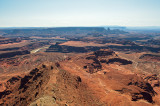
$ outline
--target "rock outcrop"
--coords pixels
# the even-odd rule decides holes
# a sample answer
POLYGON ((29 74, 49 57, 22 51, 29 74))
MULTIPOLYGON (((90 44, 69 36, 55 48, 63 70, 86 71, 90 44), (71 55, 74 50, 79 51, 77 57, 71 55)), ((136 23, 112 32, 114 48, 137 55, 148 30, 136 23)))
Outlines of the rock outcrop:
POLYGON ((115 62, 121 65, 133 64, 131 63, 133 62, 125 59, 123 59, 119 58, 117 54, 115 54, 115 52, 109 49, 103 49, 99 50, 89 54, 89 55, 86 56, 86 60, 91 60, 91 62, 86 64, 85 66, 84 64, 84 69, 88 70, 86 71, 90 73, 91 73, 91 74, 99 71, 102 70, 102 63, 111 64, 115 63, 115 62))
POLYGON ((144 80, 148 82, 152 87, 159 87, 160 85, 159 79, 157 75, 155 74, 151 74, 153 75, 148 75, 144 77, 144 80))
POLYGON ((28 74, 23 77, 17 76, 18 77, 13 77, 6 82, 5 85, 6 89, 4 91, 0 92, 0 103, 2 106, 5 105, 12 105, 10 106, 18 105, 25 106, 35 99, 38 95, 42 93, 45 86, 49 80, 49 74, 50 70, 49 68, 39 67, 34 69, 28 74))

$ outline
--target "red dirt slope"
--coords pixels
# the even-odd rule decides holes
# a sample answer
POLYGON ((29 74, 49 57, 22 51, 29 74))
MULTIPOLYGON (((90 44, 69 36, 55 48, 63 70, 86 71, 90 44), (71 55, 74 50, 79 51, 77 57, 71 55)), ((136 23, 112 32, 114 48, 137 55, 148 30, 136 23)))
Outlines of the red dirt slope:
POLYGON ((44 105, 50 106, 55 105, 65 105, 96 106, 110 105, 115 106, 134 106, 136 105, 141 106, 160 105, 159 98, 160 98, 159 81, 158 77, 155 75, 142 76, 132 72, 124 67, 122 66, 128 66, 132 64, 132 61, 120 58, 111 50, 101 50, 87 54, 79 55, 72 58, 69 58, 63 61, 55 63, 45 63, 34 69, 30 72, 24 76, 19 76, 11 78, 7 82, 0 85, 4 89, 0 93, 0 105, 9 105, 24 106, 28 105, 32 106, 39 105, 37 106, 44 105))

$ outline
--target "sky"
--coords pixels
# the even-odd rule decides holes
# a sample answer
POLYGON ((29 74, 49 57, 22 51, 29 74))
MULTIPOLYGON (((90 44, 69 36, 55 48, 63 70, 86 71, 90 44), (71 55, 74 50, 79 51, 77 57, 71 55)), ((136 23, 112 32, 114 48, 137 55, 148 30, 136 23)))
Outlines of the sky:
POLYGON ((160 26, 160 0, 0 0, 0 27, 51 27, 72 26, 111 26, 115 25, 122 26, 160 26))

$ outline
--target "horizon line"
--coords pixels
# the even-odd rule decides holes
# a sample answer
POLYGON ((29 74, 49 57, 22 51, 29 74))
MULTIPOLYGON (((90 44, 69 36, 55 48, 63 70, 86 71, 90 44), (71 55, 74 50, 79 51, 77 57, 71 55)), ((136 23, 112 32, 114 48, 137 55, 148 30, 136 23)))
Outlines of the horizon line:
POLYGON ((126 26, 112 25, 103 25, 99 26, 12 26, 0 27, 1 28, 51 28, 64 27, 160 27, 160 26, 126 26))

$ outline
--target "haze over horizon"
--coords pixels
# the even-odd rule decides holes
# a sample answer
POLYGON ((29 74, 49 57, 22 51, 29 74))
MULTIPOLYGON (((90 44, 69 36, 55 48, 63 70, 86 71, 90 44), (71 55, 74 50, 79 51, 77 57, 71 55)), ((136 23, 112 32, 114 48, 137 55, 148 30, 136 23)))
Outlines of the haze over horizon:
POLYGON ((51 27, 72 26, 102 26, 109 25, 114 26, 112 25, 125 26, 160 26, 160 5, 159 7, 160 1, 158 0, 78 0, 80 1, 72 0, 13 0, 1 0, 0 3, 0 15, 1 13, 0 20, 0 27, 51 27))

